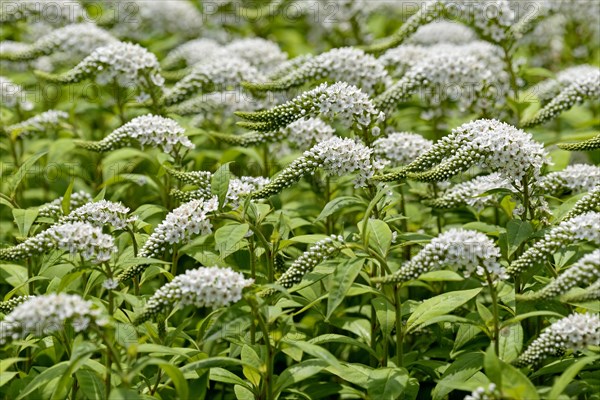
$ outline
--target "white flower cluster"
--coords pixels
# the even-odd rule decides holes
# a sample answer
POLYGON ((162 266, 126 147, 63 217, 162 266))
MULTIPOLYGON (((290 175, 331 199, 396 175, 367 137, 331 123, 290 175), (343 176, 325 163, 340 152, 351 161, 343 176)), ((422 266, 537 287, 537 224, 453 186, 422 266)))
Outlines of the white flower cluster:
MULTIPOLYGON (((448 58, 460 58, 468 56, 475 57, 480 64, 484 64, 489 70, 494 75, 498 74, 502 79, 496 79, 503 83, 508 79, 502 63, 503 52, 500 47, 484 41, 477 40, 471 42, 460 44, 445 43, 435 44, 430 46, 408 45, 402 45, 385 52, 379 59, 386 67, 392 69, 397 76, 401 76, 412 67, 426 68, 425 66, 430 63, 448 63, 448 58)), ((463 80, 464 83, 475 84, 475 81, 468 81, 466 76, 463 80)), ((461 83, 455 78, 451 78, 449 83, 461 83)), ((443 69, 444 65, 439 65, 441 71, 437 74, 444 74, 443 69)), ((441 82, 440 78, 436 76, 435 82, 441 82)), ((427 71, 437 66, 431 66, 427 71)), ((447 82, 449 76, 445 76, 447 82)))
POLYGON ((59 220, 59 224, 70 222, 86 222, 95 226, 102 227, 108 224, 112 225, 115 229, 125 229, 131 223, 137 220, 137 216, 129 216, 129 209, 120 203, 111 202, 104 199, 96 202, 90 202, 75 209, 59 220))
POLYGON ((279 192, 283 189, 290 186, 296 182, 303 176, 309 173, 313 173, 316 168, 323 168, 327 174, 341 176, 353 173, 357 173, 355 180, 355 187, 365 186, 367 180, 373 176, 374 172, 383 166, 378 163, 372 163, 371 158, 374 150, 352 139, 333 136, 319 143, 303 153, 303 156, 295 160, 259 191, 252 193, 251 198, 265 198, 279 192))
POLYGON ((231 56, 242 58, 261 71, 268 72, 283 62, 287 60, 287 54, 280 49, 277 43, 261 38, 256 37, 254 38, 243 38, 234 40, 223 47, 231 56))
POLYGON ((588 212, 563 221, 552 229, 539 241, 532 246, 516 260, 511 264, 507 271, 512 276, 519 274, 533 266, 566 245, 583 241, 587 241, 600 246, 600 213, 596 212, 588 212))
MULTIPOLYGON (((332 235, 318 241, 312 245, 299 257, 291 265, 281 276, 275 283, 289 289, 294 285, 300 283, 305 274, 311 271, 319 264, 340 250, 344 243, 344 238, 340 235, 332 235)), ((267 289, 260 294, 266 296, 275 293, 275 289, 267 289)))
POLYGON ((450 266, 462 272, 465 277, 469 277, 474 273, 481 277, 486 277, 486 270, 494 280, 507 278, 505 268, 499 263, 500 255, 500 249, 485 234, 474 231, 459 229, 450 229, 432 240, 422 250, 395 273, 382 278, 377 281, 385 283, 398 283, 416 279, 423 273, 439 269, 445 266, 450 266))
MULTIPOLYGON (((279 105, 269 110, 256 112, 239 112, 235 114, 251 122, 239 122, 238 125, 259 131, 272 131, 288 125, 297 120, 304 117, 320 115, 330 118, 337 117, 347 125, 357 124, 361 129, 367 129, 378 123, 383 122, 385 114, 376 109, 367 94, 354 86, 344 82, 338 82, 330 85, 325 82, 312 90, 303 93, 289 102, 279 105)), ((372 128, 374 137, 378 135, 380 127, 372 128)))
POLYGON ((163 61, 163 65, 167 68, 174 67, 183 61, 185 65, 190 66, 202 63, 210 62, 215 59, 224 60, 234 58, 238 58, 246 61, 261 71, 267 72, 277 67, 287 59, 287 55, 281 51, 278 45, 271 41, 260 38, 249 38, 237 39, 227 44, 223 45, 214 40, 206 38, 200 38, 192 40, 181 45, 169 52, 163 61))
POLYGON ((490 383, 487 388, 481 386, 475 389, 471 394, 464 397, 464 400, 502 400, 502 395, 494 383, 490 383))
POLYGON ((567 220, 590 211, 600 211, 600 184, 599 184, 587 194, 578 201, 576 203, 566 216, 565 214, 564 220, 567 220))
POLYGON ((334 136, 320 142, 304 153, 304 157, 311 160, 316 160, 318 163, 317 167, 323 168, 330 175, 342 176, 354 173, 359 173, 355 180, 355 187, 360 187, 365 186, 367 180, 373 176, 374 170, 377 166, 373 164, 371 160, 373 153, 372 149, 359 142, 349 138, 342 138, 334 136))
POLYGON ((57 224, 13 247, 2 249, 0 251, 0 259, 13 261, 44 253, 53 249, 59 249, 64 251, 68 251, 71 255, 78 253, 85 259, 97 264, 108 261, 116 249, 113 237, 107 234, 102 233, 102 229, 85 222, 77 222, 57 224))
POLYGON ((191 306, 199 308, 205 307, 212 308, 225 307, 238 301, 242 298, 242 290, 254 283, 253 279, 245 279, 243 274, 234 271, 230 268, 204 267, 187 271, 183 274, 177 276, 170 282, 158 289, 148 301, 144 310, 133 323, 138 325, 148 320, 174 306, 191 306))
POLYGON ((576 193, 589 191, 593 189, 596 185, 600 184, 600 167, 588 164, 576 164, 567 166, 564 170, 553 172, 543 176, 539 184, 541 188, 548 194, 554 195, 559 194, 563 191, 568 190, 576 193))
POLYGON ((103 326, 106 322, 99 309, 95 308, 91 302, 85 300, 78 295, 71 295, 63 293, 52 293, 44 295, 32 297, 19 305, 0 323, 0 346, 14 340, 25 339, 30 335, 37 337, 43 337, 61 331, 67 323, 77 332, 82 332, 86 330, 92 325, 103 326))
POLYGON ((104 30, 91 23, 82 23, 78 24, 74 24, 55 30, 40 38, 34 43, 17 52, 6 51, 3 47, 0 52, 0 58, 7 59, 12 61, 29 60, 56 52, 60 52, 62 58, 74 59, 79 61, 86 56, 93 50, 99 47, 115 44, 119 41, 104 30))
MULTIPOLYGON (((199 35, 203 24, 203 18, 200 12, 192 2, 186 0, 154 1, 135 0, 127 4, 127 11, 126 18, 115 14, 115 20, 120 21, 113 29, 114 33, 118 36, 139 40, 147 39, 149 35, 181 35, 185 37, 193 37, 199 35)), ((115 12, 120 12, 117 7, 115 12)))
POLYGON ((113 44, 97 48, 74 68, 60 75, 54 75, 37 72, 43 79, 61 83, 76 83, 88 78, 95 77, 97 84, 106 85, 115 82, 122 87, 128 87, 135 86, 141 88, 142 92, 147 92, 163 86, 164 80, 159 72, 160 68, 156 56, 148 51, 140 45, 126 42, 118 42, 113 44))
POLYGON ((580 303, 592 301, 596 301, 600 300, 600 279, 595 282, 589 286, 583 291, 565 296, 561 300, 565 302, 574 303, 580 303))
POLYGON ((492 174, 480 176, 465 182, 457 184, 449 188, 439 197, 427 202, 428 205, 438 208, 455 208, 467 205, 475 208, 481 210, 485 207, 495 203, 494 195, 481 196, 486 192, 495 189, 503 188, 508 189, 512 188, 509 181, 498 173, 492 173, 492 174))
POLYGON ((549 163, 549 157, 543 145, 533 140, 532 135, 503 122, 492 120, 481 119, 464 124, 455 129, 414 162, 408 166, 410 171, 418 170, 423 167, 430 167, 432 162, 441 161, 440 165, 426 172, 416 173, 409 176, 415 179, 427 181, 442 181, 477 164, 499 173, 513 184, 520 185, 521 180, 528 174, 532 174, 534 180, 539 179, 543 167, 549 163))
POLYGON ((425 25, 420 26, 414 34, 407 41, 407 43, 425 46, 431 46, 439 43, 464 44, 475 41, 477 37, 474 31, 470 28, 462 24, 455 22, 441 20, 439 21, 435 21, 425 25))
POLYGON ((242 59, 234 57, 216 59, 210 62, 196 64, 190 72, 183 79, 176 83, 172 89, 165 95, 163 100, 166 105, 170 106, 181 102, 199 92, 216 91, 221 91, 225 90, 229 87, 238 85, 243 81, 253 81, 262 80, 262 76, 257 69, 246 61, 242 59))
POLYGON ((47 130, 58 127, 62 123, 68 120, 69 116, 65 111, 48 110, 24 121, 5 127, 5 131, 17 136, 20 137, 30 136, 36 133, 43 133, 47 130))
POLYGON ((212 233, 212 226, 207 214, 218 209, 218 200, 216 196, 209 199, 203 200, 193 200, 180 206, 169 213, 163 221, 159 224, 143 246, 139 253, 139 257, 154 257, 168 249, 175 244, 187 243, 194 235, 206 235, 212 233))
POLYGON ((571 109, 574 105, 583 103, 586 100, 593 100, 600 97, 600 68, 596 68, 580 75, 579 78, 564 88, 546 105, 531 118, 523 123, 524 126, 531 126, 540 124, 545 122, 551 120, 563 112, 571 109))
POLYGON ((567 293, 571 289, 577 286, 583 287, 592 284, 600 279, 600 248, 593 252, 584 256, 541 290, 530 294, 523 298, 534 300, 549 299, 559 295, 567 293))
POLYGON ((104 152, 128 146, 133 141, 138 142, 143 147, 148 145, 155 148, 160 147, 162 151, 175 155, 184 147, 192 150, 195 146, 185 134, 185 129, 174 120, 156 115, 148 114, 143 116, 137 117, 112 132, 102 140, 97 142, 78 142, 79 145, 89 150, 99 152, 104 152))
POLYGON ((229 205, 233 208, 238 208, 241 199, 261 189, 271 182, 269 178, 260 177, 242 176, 243 177, 232 179, 230 180, 225 204, 229 205))
POLYGON ((554 79, 548 79, 541 82, 533 88, 535 94, 542 100, 549 100, 560 93, 561 90, 576 82, 585 76, 592 75, 597 72, 599 68, 588 64, 576 65, 578 66, 571 67, 559 72, 554 79))
MULTIPOLYGON (((374 100, 376 107, 386 112, 395 108, 398 103, 406 101, 410 96, 418 92, 420 99, 428 103, 437 104, 443 101, 450 101, 458 103, 459 109, 465 111, 470 109, 476 112, 481 112, 501 104, 504 96, 509 87, 509 78, 507 74, 499 70, 500 60, 489 62, 481 57, 471 54, 458 56, 454 52, 442 53, 426 56, 409 68, 405 75, 374 100)), ((454 48, 460 48, 465 46, 442 45, 454 48)))
POLYGON ((20 108, 24 110, 30 110, 33 108, 33 104, 27 100, 24 90, 22 86, 15 83, 11 80, 3 76, 0 76, 0 100, 4 107, 13 108, 20 108))
POLYGON ((294 147, 303 150, 307 150, 318 143, 328 139, 335 135, 335 129, 319 118, 303 118, 292 123, 282 129, 283 135, 294 147))
POLYGON ((162 61, 163 68, 169 69, 178 66, 182 61, 186 66, 190 66, 217 58, 221 59, 226 57, 226 53, 223 48, 223 46, 213 39, 205 38, 198 38, 184 43, 176 47, 168 53, 162 61))
POLYGON ((373 142, 374 153, 378 158, 382 164, 396 167, 409 164, 416 158, 431 148, 432 142, 418 134, 407 132, 394 132, 385 137, 379 138, 373 142))
POLYGON ((350 47, 337 48, 308 59, 297 67, 275 81, 263 83, 246 83, 245 87, 254 90, 285 90, 315 81, 324 80, 333 82, 343 81, 360 88, 367 93, 371 94, 390 85, 391 80, 382 63, 372 56, 359 49, 350 47))
MULTIPOLYGON (((43 217, 56 218, 63 215, 62 204, 63 200, 63 196, 62 196, 48 203, 41 206, 38 210, 38 216, 43 217)), ((73 210, 82 206, 87 203, 92 202, 92 198, 91 195, 84 191, 78 191, 72 193, 70 197, 69 204, 69 209, 73 210)))
POLYGON ((532 342, 526 350, 518 359, 512 363, 518 366, 524 366, 538 363, 549 356, 556 356, 564 354, 565 350, 579 351, 591 346, 600 346, 600 317, 596 314, 584 314, 574 313, 555 322, 541 333, 539 337, 532 342))

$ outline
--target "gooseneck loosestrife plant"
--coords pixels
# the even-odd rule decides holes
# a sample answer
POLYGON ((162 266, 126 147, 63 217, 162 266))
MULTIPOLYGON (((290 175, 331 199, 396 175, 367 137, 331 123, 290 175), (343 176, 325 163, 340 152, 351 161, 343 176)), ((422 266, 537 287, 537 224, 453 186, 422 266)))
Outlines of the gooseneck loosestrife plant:
POLYGON ((0 53, 0 325, 0 398, 13 399, 409 399, 597 399, 600 361, 600 134, 599 96, 600 2, 567 0, 514 0, 334 1, 191 2, 187 1, 46 1, 2 3, 0 53))

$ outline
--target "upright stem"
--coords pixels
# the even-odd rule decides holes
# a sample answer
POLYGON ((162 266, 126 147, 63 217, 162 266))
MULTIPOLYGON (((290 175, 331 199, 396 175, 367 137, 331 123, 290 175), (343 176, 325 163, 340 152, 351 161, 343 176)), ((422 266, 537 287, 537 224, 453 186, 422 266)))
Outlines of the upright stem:
POLYGON ((273 360, 274 352, 270 342, 270 337, 267 325, 258 309, 254 299, 249 300, 254 316, 258 322, 259 327, 261 331, 266 348, 266 375, 264 381, 264 386, 263 388, 265 396, 265 400, 270 400, 274 399, 273 394, 273 360))
MULTIPOLYGON (((513 65, 511 51, 512 45, 508 44, 503 47, 505 67, 507 72, 509 75, 511 89, 513 98, 516 103, 518 100, 518 88, 517 77, 513 69, 513 65)), ((518 125, 521 119, 520 111, 517 106, 515 109, 515 118, 514 125, 518 125)))
POLYGON ((394 285, 394 295, 395 315, 396 337, 396 350, 397 366, 402 368, 403 364, 403 340, 404 336, 402 318, 402 306, 400 294, 401 286, 394 285))
POLYGON ((494 320, 493 322, 494 326, 493 327, 494 331, 492 340, 494 344, 494 348, 496 356, 500 355, 499 354, 499 319, 498 302, 496 290, 494 283, 490 274, 487 270, 485 270, 486 278, 491 295, 492 299, 492 311, 494 320))
MULTIPOLYGON (((254 240, 252 236, 248 240, 249 251, 250 255, 251 278, 255 280, 256 278, 256 264, 255 253, 254 240)), ((256 327, 253 320, 250 327, 250 336, 251 344, 254 345, 256 341, 256 327)))

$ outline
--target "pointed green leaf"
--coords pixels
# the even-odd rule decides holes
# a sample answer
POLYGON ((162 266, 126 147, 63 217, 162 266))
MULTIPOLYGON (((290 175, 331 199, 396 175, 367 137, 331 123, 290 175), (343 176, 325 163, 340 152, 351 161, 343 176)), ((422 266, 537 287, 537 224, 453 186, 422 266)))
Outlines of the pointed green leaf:
POLYGON ((337 265, 332 277, 331 285, 328 298, 326 319, 329 319, 337 307, 341 304, 354 281, 360 272, 364 263, 365 259, 359 258, 353 258, 345 261, 337 265))

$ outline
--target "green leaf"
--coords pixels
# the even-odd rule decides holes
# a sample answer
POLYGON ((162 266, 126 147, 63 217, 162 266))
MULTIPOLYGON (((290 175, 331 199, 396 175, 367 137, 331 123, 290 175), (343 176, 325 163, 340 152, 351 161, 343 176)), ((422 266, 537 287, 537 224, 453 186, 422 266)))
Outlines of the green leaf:
POLYGON ((61 204, 62 211, 64 215, 68 215, 70 212, 70 203, 71 195, 73 190, 74 182, 74 178, 71 178, 70 183, 63 197, 61 204))
POLYGON ((550 316, 559 318, 563 318, 564 316, 558 313, 550 311, 535 311, 531 312, 525 313, 504 321, 500 326, 501 330, 503 328, 519 322, 528 318, 534 317, 545 316, 550 316))
POLYGON ((337 265, 332 277, 327 306, 326 320, 329 319, 337 307, 341 304, 354 281, 360 272, 364 263, 365 259, 361 258, 353 258, 345 261, 337 265))
POLYGON ((309 378, 320 372, 330 364, 326 361, 319 359, 310 359, 294 364, 283 371, 275 381, 274 389, 275 395, 279 394, 285 389, 301 381, 309 378))
POLYGON ((236 397, 237 400, 254 400, 257 398, 256 397, 253 392, 246 387, 238 384, 234 385, 234 390, 236 397))
POLYGON ((319 215, 315 220, 314 223, 324 220, 331 215, 343 209, 346 209, 352 206, 359 205, 366 205, 363 201, 358 198, 350 196, 343 196, 334 199, 327 203, 319 215))
POLYGON ((27 237, 32 226, 36 219, 38 215, 38 209, 13 209, 12 211, 14 219, 19 231, 19 234, 23 237, 27 237))
POLYGON ((169 363, 165 362, 160 364, 159 365, 160 369, 166 373, 170 377, 174 384, 177 394, 180 399, 189 399, 189 393, 188 384, 181 370, 175 366, 169 363))
POLYGON ((288 339, 284 339, 281 341, 287 344, 298 348, 304 352, 318 359, 325 361, 329 365, 339 368, 340 364, 336 357, 328 351, 320 346, 306 342, 288 339))
POLYGON ((454 271, 450 270, 439 270, 437 271, 430 271, 423 274, 419 276, 419 280, 430 282, 443 281, 450 281, 454 282, 463 281, 464 277, 454 271))
POLYGON ((215 233, 215 240, 216 246, 222 258, 224 259, 231 254, 241 249, 241 243, 249 229, 249 224, 235 224, 226 225, 218 229, 215 233))
POLYGON ((376 219, 369 219, 367 225, 367 229, 366 233, 369 246, 376 250, 379 254, 385 257, 389 250, 392 240, 392 234, 391 230, 387 224, 383 221, 376 219))
POLYGON ((517 250, 519 246, 527 240, 534 232, 533 226, 529 222, 513 219, 508 222, 507 227, 507 236, 509 249, 509 257, 517 250))
POLYGON ((599 359, 600 359, 600 354, 595 356, 591 356, 585 357, 580 359, 572 365, 569 366, 554 383, 550 392, 547 396, 547 398, 552 399, 558 399, 559 397, 566 388, 573 380, 580 371, 587 365, 599 359))
POLYGON ((392 400, 400 398, 407 386, 409 377, 407 371, 401 368, 379 368, 372 371, 369 377, 369 381, 367 389, 370 398, 375 399, 381 399, 392 400))
POLYGON ((495 353, 494 347, 492 343, 488 348, 485 355, 484 362, 484 366, 486 374, 490 380, 494 383, 500 388, 502 388, 502 369, 500 361, 495 353))
POLYGON ((87 368, 82 368, 75 373, 81 392, 89 399, 100 399, 105 397, 105 393, 104 384, 100 377, 96 373, 91 370, 87 368))
POLYGON ((42 157, 47 154, 47 151, 43 151, 45 152, 38 153, 28 158, 11 177, 11 181, 9 186, 9 190, 11 194, 11 198, 15 199, 14 198, 17 191, 22 181, 28 174, 30 170, 37 161, 42 157))
POLYGON ((68 361, 64 361, 54 365, 46 369, 38 375, 33 378, 25 388, 24 390, 19 393, 17 400, 23 399, 42 387, 46 388, 50 387, 51 389, 66 371, 67 372, 69 368, 68 361))
POLYGON ((254 386, 258 387, 260 383, 261 379, 260 371, 264 369, 266 371, 266 367, 263 368, 263 364, 260 358, 254 349, 248 345, 243 345, 241 352, 241 360, 248 365, 243 367, 243 374, 254 386))
POLYGON ((386 335, 390 335, 395 325, 395 309, 393 305, 386 299, 381 297, 377 297, 373 299, 372 298, 371 302, 375 310, 377 319, 380 324, 382 332, 386 335))
POLYGON ((231 174, 229 167, 230 163, 226 163, 221 166, 213 175, 211 181, 211 190, 214 195, 218 196, 219 203, 219 207, 222 207, 226 199, 226 195, 228 191, 231 174))
POLYGON ((506 362, 511 362, 516 359, 517 359, 522 350, 523 346, 524 334, 522 326, 518 323, 504 328, 500 330, 499 343, 499 355, 502 360, 506 362))
POLYGON ((482 288, 478 288, 468 290, 451 292, 445 293, 424 301, 412 313, 407 322, 407 332, 429 325, 430 319, 447 314, 466 303, 473 298, 478 295, 482 288))

